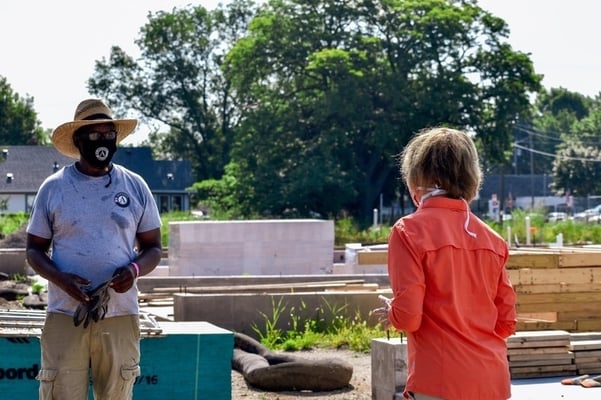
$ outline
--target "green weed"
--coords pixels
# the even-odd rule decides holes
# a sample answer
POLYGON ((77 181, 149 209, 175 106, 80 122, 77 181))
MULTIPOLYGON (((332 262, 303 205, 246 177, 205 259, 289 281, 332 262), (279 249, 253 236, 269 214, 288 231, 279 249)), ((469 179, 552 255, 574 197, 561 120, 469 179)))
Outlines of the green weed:
POLYGON ((315 310, 313 316, 306 317, 311 314, 304 302, 298 309, 284 305, 282 297, 277 302, 273 296, 271 316, 261 311, 260 314, 264 320, 263 328, 254 323, 252 328, 259 337, 260 343, 274 350, 294 351, 311 349, 317 347, 343 348, 361 352, 369 352, 372 338, 383 337, 387 334, 379 325, 372 327, 363 319, 358 311, 351 316, 348 312, 348 304, 340 305, 331 304, 322 298, 323 304, 315 310), (282 318, 285 314, 291 318, 287 321, 290 328, 284 331, 277 326, 284 322, 282 318))

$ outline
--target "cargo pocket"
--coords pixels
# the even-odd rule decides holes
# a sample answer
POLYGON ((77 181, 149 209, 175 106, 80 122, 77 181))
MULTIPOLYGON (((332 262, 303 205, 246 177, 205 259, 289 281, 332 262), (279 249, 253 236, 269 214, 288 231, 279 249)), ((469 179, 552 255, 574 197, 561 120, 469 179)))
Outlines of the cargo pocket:
POLYGON ((121 375, 122 379, 123 379, 119 396, 112 396, 108 398, 123 399, 131 399, 133 395, 133 388, 137 377, 140 376, 140 368, 138 364, 134 366, 125 366, 121 367, 121 375))
POLYGON ((141 371, 139 364, 135 366, 121 367, 121 375, 124 380, 129 381, 127 380, 132 380, 139 376, 141 371))
POLYGON ((40 400, 53 400, 53 392, 55 380, 59 370, 51 369, 41 369, 35 379, 40 382, 39 396, 40 394, 40 400))

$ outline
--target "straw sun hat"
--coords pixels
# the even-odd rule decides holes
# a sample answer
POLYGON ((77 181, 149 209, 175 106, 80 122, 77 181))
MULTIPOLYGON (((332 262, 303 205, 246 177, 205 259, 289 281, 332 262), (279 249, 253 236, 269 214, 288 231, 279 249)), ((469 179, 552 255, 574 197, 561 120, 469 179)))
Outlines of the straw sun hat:
POLYGON ((107 123, 113 123, 117 132, 117 143, 120 142, 134 130, 137 124, 137 119, 113 119, 111 110, 102 100, 96 99, 88 99, 81 102, 76 109, 73 121, 62 124, 55 129, 52 134, 52 141, 56 149, 63 154, 72 158, 78 159, 80 156, 79 150, 75 145, 73 139, 74 132, 81 127, 88 125, 107 123))

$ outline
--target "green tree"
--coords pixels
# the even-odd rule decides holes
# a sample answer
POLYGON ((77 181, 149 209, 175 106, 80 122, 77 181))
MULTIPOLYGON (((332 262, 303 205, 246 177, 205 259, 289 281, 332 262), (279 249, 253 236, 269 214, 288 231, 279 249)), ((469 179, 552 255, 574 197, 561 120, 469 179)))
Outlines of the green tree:
POLYGON ((563 88, 542 89, 538 94, 533 106, 534 110, 531 121, 527 123, 521 123, 516 126, 515 139, 517 146, 514 152, 514 162, 513 166, 516 173, 528 173, 532 170, 533 174, 548 174, 552 170, 555 157, 553 156, 560 148, 563 142, 573 139, 575 134, 574 127, 577 122, 587 117, 595 101, 583 95, 563 88))
POLYGON ((29 96, 22 97, 13 91, 11 86, 4 77, 0 77, 0 142, 4 145, 30 145, 47 144, 49 139, 42 127, 33 106, 33 98, 29 96))
POLYGON ((237 180, 247 188, 262 214, 280 215, 290 212, 306 216, 310 210, 327 216, 345 208, 355 215, 370 216, 382 193, 390 200, 397 196, 398 177, 395 157, 415 131, 431 125, 448 125, 474 132, 487 162, 493 164, 506 161, 509 157, 513 124, 529 110, 529 92, 538 90, 540 82, 527 55, 514 51, 504 42, 509 30, 504 22, 477 7, 474 1, 423 0, 418 2, 401 0, 384 1, 286 0, 267 3, 251 23, 248 36, 238 41, 225 60, 240 101, 257 106, 245 111, 231 158, 240 166, 237 180))
POLYGON ((155 132, 150 139, 164 157, 191 159, 198 180, 218 179, 229 164, 223 184, 213 181, 200 191, 212 196, 236 184, 236 201, 224 198, 244 215, 281 216, 334 216, 343 210, 369 220, 382 195, 388 204, 402 195, 404 188, 399 184, 396 157, 413 133, 426 126, 445 125, 461 128, 475 135, 487 165, 503 163, 510 159, 513 125, 529 111, 529 93, 538 90, 540 82, 527 55, 513 50, 505 41, 509 31, 504 21, 480 9, 475 0, 272 0, 256 9, 251 1, 238 0, 210 12, 199 6, 152 14, 139 35, 140 59, 136 60, 114 47, 108 60, 97 62, 94 76, 89 80, 90 91, 107 99, 116 108, 137 110, 142 117, 159 121, 168 126, 168 132, 155 132))
POLYGON ((158 157, 190 160, 198 180, 220 177, 229 158, 229 147, 233 141, 231 128, 235 117, 235 110, 229 90, 229 84, 223 79, 220 66, 229 41, 234 40, 246 26, 246 20, 253 9, 252 2, 240 0, 210 12, 202 6, 181 8, 149 15, 147 24, 141 28, 140 36, 136 42, 141 52, 141 57, 135 60, 118 47, 113 47, 109 59, 96 62, 94 76, 87 81, 90 92, 104 98, 115 107, 121 110, 135 110, 143 120, 158 121, 169 128, 166 132, 154 132, 149 136, 158 157))
POLYGON ((571 136, 565 135, 563 143, 558 146, 558 151, 553 164, 553 188, 558 195, 570 189, 574 196, 586 196, 601 193, 601 104, 596 100, 593 106, 589 111, 588 115, 572 124, 571 136))

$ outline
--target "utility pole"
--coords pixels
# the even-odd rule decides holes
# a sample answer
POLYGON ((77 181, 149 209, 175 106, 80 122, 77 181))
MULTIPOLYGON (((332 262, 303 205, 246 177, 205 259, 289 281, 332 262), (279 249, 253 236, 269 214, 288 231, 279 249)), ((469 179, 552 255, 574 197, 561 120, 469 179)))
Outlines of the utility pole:
POLYGON ((530 156, 530 167, 531 199, 531 210, 533 210, 535 201, 534 200, 534 165, 533 161, 534 155, 533 150, 532 135, 530 131, 528 131, 529 140, 530 156))

